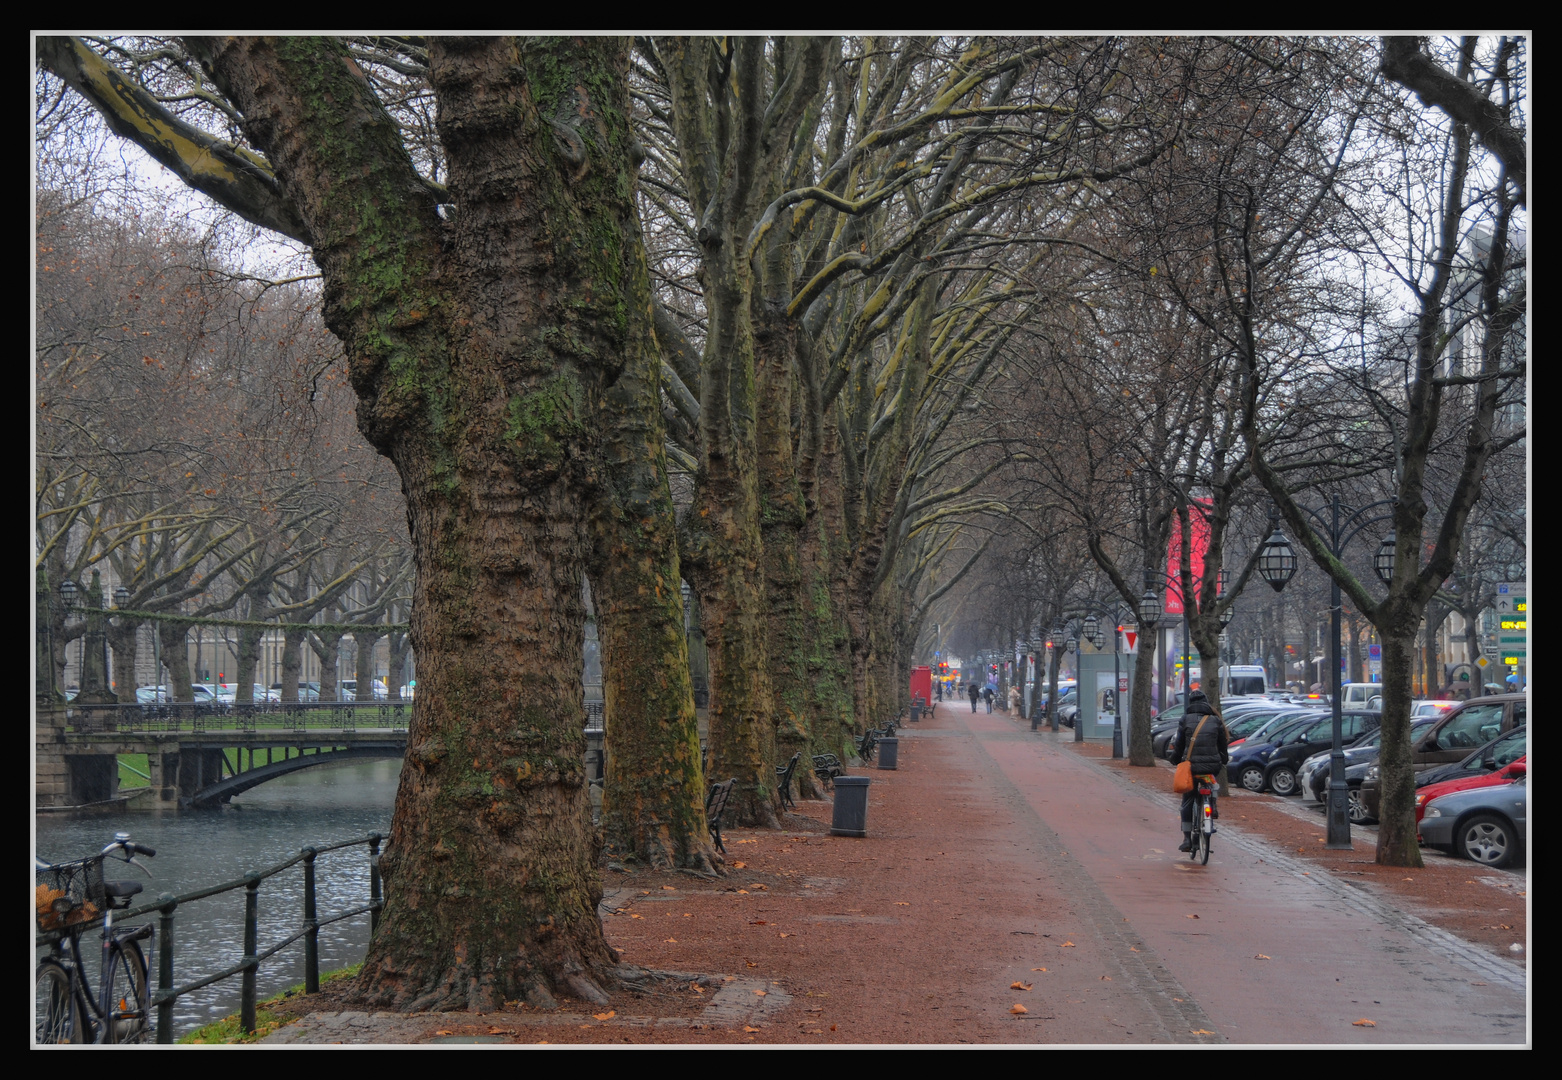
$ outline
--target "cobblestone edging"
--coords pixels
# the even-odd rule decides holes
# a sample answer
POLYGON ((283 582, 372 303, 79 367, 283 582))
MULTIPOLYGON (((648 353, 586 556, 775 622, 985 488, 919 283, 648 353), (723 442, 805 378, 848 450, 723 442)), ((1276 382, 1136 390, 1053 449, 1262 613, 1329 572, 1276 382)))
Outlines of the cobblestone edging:
MULTIPOLYGON (((390 1012, 340 1011, 309 1014, 261 1039, 260 1043, 325 1045, 415 1044, 442 1040, 439 1033, 461 1026, 485 1026, 511 1035, 519 1029, 552 1026, 575 1019, 572 1014, 491 1014, 481 1018, 463 1013, 405 1014, 390 1012)), ((792 1002, 792 998, 775 983, 755 979, 710 977, 708 981, 719 988, 697 1017, 662 1018, 646 1016, 615 1015, 610 1023, 617 1027, 663 1030, 737 1029, 762 1026, 792 1002)), ((508 1041, 502 1036, 453 1036, 449 1041, 508 1041)))

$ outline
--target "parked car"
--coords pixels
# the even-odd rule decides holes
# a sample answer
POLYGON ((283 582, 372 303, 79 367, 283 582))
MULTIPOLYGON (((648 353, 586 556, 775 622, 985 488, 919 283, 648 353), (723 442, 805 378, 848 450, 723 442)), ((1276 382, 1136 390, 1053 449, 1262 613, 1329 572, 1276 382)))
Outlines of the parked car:
MULTIPOLYGON (((1352 824, 1365 824, 1375 820, 1367 811, 1361 799, 1360 788, 1368 768, 1376 762, 1380 753, 1382 733, 1380 728, 1362 737, 1345 749, 1346 766, 1344 774, 1348 793, 1348 812, 1352 824)), ((1324 793, 1329 783, 1332 770, 1331 761, 1332 747, 1309 758, 1298 772, 1298 780, 1305 792, 1321 803, 1325 801, 1324 793)), ((1435 722, 1431 716, 1412 720, 1412 733, 1435 722)))
MULTIPOLYGON (((1271 740, 1272 749, 1263 757, 1261 766, 1256 762, 1228 768, 1228 774, 1237 778, 1245 789, 1252 791, 1270 790, 1279 795, 1291 795, 1300 793, 1297 771, 1305 759, 1333 744, 1333 716, 1325 715, 1308 724, 1293 728, 1271 740)), ((1347 745, 1381 725, 1381 715, 1375 711, 1342 711, 1342 742, 1347 745)))
MULTIPOLYGON (((1477 698, 1461 703, 1413 738, 1411 750, 1414 768, 1419 773, 1441 765, 1461 762, 1499 736, 1525 724, 1527 716, 1527 694, 1511 694, 1477 698)), ((1361 788, 1361 798, 1371 816, 1379 817, 1380 777, 1369 769, 1361 788)))
POLYGON ((1527 726, 1500 737, 1471 755, 1464 761, 1451 766, 1444 766, 1416 775, 1416 818, 1421 821, 1426 804, 1438 797, 1456 791, 1510 782, 1527 772, 1527 726))
POLYGON ((356 699, 356 692, 357 684, 356 679, 343 679, 338 681, 338 696, 340 701, 347 702, 354 702, 356 699))
POLYGON ((1268 761, 1276 749, 1297 733, 1317 725, 1328 718, 1327 714, 1314 710, 1305 710, 1274 717, 1245 739, 1234 742, 1230 747, 1230 757, 1227 768, 1229 777, 1255 793, 1264 790, 1268 761))
POLYGON ((1527 838, 1527 773, 1511 783, 1450 793, 1427 802, 1419 829, 1419 840, 1425 846, 1443 850, 1493 868, 1506 867, 1521 857, 1527 838))
POLYGON ((1057 708, 1058 724, 1073 729, 1079 710, 1077 687, 1061 694, 1057 708))
MULTIPOLYGON (((1228 707, 1222 707, 1222 717, 1227 727, 1229 738, 1234 741, 1244 738, 1256 730, 1266 721, 1282 713, 1293 713, 1297 710, 1258 699, 1250 699, 1228 707)), ((1169 744, 1179 725, 1182 714, 1182 706, 1177 706, 1177 715, 1152 725, 1152 753, 1164 759, 1169 751, 1169 744)))
MULTIPOLYGON (((314 702, 319 700, 319 682, 300 681, 297 685, 297 693, 296 700, 300 702, 314 702)), ((280 701, 283 688, 282 682, 272 683, 270 690, 276 697, 269 699, 280 701)))
POLYGON ((215 688, 209 684, 192 684, 192 701, 198 704, 216 705, 220 703, 215 688))
POLYGON ((1413 718, 1429 717, 1434 718, 1439 717, 1459 706, 1460 702, 1440 699, 1422 699, 1413 701, 1411 714, 1413 718))
POLYGON ((166 686, 162 685, 144 686, 136 688, 136 696, 137 704, 144 705, 164 703, 172 701, 172 695, 166 686))

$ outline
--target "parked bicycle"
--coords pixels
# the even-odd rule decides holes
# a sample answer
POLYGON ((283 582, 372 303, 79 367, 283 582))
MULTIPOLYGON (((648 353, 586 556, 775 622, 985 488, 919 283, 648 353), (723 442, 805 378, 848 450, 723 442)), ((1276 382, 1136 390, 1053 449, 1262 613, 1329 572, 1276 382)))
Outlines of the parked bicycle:
POLYGON ((139 881, 104 881, 104 863, 111 858, 136 866, 150 877, 150 871, 135 855, 155 856, 154 849, 132 842, 128 833, 120 832, 100 854, 83 860, 58 864, 35 862, 37 927, 48 939, 49 955, 38 961, 36 973, 35 1026, 37 1043, 137 1043, 146 1041, 150 1030, 148 966, 141 942, 150 950, 154 930, 151 924, 115 929, 113 911, 126 909, 143 888, 139 881), (92 986, 80 940, 101 914, 102 942, 97 988, 92 986))
POLYGON ((1196 775, 1195 780, 1195 794, 1192 842, 1189 859, 1197 859, 1203 864, 1208 864, 1212 836, 1214 832, 1214 815, 1215 777, 1211 775, 1196 775))

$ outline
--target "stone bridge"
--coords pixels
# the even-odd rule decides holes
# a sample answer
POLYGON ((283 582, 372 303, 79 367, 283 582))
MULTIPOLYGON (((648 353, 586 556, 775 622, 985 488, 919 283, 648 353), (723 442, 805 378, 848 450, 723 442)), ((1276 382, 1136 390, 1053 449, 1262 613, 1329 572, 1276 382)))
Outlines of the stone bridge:
POLYGON ((409 704, 320 704, 221 706, 174 703, 154 706, 71 706, 38 709, 36 728, 37 806, 78 806, 109 801, 118 797, 118 755, 147 754, 151 806, 172 808, 212 808, 261 783, 306 768, 364 758, 401 758, 406 750, 409 704))

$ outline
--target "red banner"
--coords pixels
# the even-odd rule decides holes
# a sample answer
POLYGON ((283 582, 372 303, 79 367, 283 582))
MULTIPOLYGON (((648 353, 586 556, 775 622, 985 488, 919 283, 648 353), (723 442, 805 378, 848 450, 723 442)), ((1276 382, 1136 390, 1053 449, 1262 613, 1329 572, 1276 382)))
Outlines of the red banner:
MULTIPOLYGON (((1190 532, 1190 548, 1189 555, 1195 600, 1199 597, 1198 590, 1209 542, 1209 529, 1208 510, 1212 505, 1211 499, 1194 499, 1189 508, 1190 532)), ((1180 516, 1174 514, 1168 548, 1166 570, 1168 577, 1163 613, 1181 615, 1184 610, 1181 587, 1182 541, 1180 516)))

